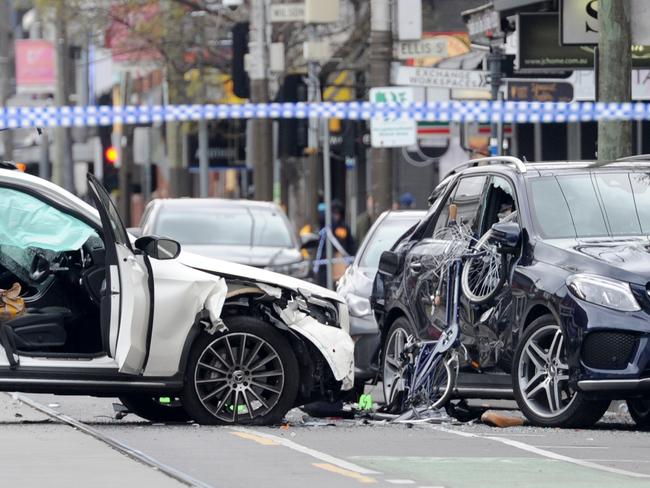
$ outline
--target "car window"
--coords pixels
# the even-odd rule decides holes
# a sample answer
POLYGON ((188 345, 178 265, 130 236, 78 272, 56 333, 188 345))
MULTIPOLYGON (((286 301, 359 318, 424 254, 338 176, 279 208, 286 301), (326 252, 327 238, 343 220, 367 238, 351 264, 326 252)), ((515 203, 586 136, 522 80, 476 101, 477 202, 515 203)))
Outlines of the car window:
POLYGON ((493 176, 490 180, 487 191, 486 208, 483 227, 481 233, 487 232, 493 224, 507 220, 511 220, 516 217, 517 206, 516 205, 516 196, 512 184, 505 178, 501 176, 493 176))
POLYGON ((370 239, 359 262, 359 266, 366 268, 377 269, 381 254, 392 247, 400 236, 416 223, 420 219, 414 218, 399 218, 393 219, 387 218, 380 224, 370 237, 370 239))
POLYGON ((466 225, 476 232, 478 230, 479 216, 483 195, 483 191, 487 177, 486 175, 479 175, 477 176, 470 176, 462 178, 441 212, 437 220, 434 233, 447 226, 449 222, 449 205, 455 204, 458 210, 457 215, 457 221, 466 225))
POLYGON ((290 228, 282 213, 273 209, 254 209, 243 207, 206 207, 192 208, 187 210, 162 208, 160 212, 156 223, 155 234, 172 238, 186 245, 220 245, 283 247, 290 248, 295 247, 290 228))
POLYGON ((650 175, 642 173, 622 173, 597 172, 584 174, 536 178, 529 183, 531 191, 533 215, 540 233, 544 237, 554 238, 569 237, 593 237, 635 235, 647 235, 650 231, 650 175))
MULTIPOLYGON (((91 185, 105 210, 107 213, 115 242, 131 249, 131 243, 118 211, 110 195, 109 194, 99 181, 95 180, 92 176, 89 176, 91 185)), ((101 215, 101 209, 97 209, 99 210, 101 215)))
POLYGON ((14 189, 0 188, 0 244, 0 264, 27 282, 31 263, 37 253, 50 260, 59 253, 79 250, 90 237, 99 238, 94 228, 82 221, 26 193, 14 189))

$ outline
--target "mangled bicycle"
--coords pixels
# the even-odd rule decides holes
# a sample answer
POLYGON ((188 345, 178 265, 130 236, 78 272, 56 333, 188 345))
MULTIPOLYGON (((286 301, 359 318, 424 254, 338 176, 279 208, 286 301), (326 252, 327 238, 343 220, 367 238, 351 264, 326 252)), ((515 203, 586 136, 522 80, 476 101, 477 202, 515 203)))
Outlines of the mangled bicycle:
POLYGON ((423 340, 410 336, 400 357, 400 381, 394 382, 394 387, 401 389, 400 394, 391 395, 393 405, 389 405, 389 409, 403 413, 396 420, 408 420, 420 418, 427 412, 433 412, 446 406, 452 396, 460 366, 470 361, 467 351, 461 342, 460 329, 461 292, 470 302, 480 304, 487 302, 496 295, 506 279, 507 258, 491 241, 491 230, 477 240, 471 236, 471 231, 461 224, 456 224, 454 218, 451 225, 446 228, 450 246, 440 259, 439 266, 438 287, 433 298, 433 307, 440 305, 443 283, 446 288, 445 326, 436 340, 423 340), (442 273, 446 273, 446 279, 443 279, 442 273))

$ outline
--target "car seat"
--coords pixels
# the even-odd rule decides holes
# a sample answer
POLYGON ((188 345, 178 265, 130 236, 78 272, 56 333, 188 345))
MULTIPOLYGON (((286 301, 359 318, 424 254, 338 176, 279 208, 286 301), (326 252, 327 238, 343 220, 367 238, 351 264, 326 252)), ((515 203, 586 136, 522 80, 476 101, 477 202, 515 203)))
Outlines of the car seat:
POLYGON ((65 320, 73 314, 69 309, 61 307, 44 307, 39 309, 29 308, 25 314, 5 322, 0 325, 3 330, 0 337, 7 352, 47 352, 52 349, 64 346, 67 336, 64 324, 65 320))

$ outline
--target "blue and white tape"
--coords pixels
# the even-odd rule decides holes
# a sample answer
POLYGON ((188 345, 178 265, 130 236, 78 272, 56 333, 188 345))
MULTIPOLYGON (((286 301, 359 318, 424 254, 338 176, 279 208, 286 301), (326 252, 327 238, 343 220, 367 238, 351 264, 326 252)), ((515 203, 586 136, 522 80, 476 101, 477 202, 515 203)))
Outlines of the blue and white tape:
POLYGON ((68 126, 106 126, 114 123, 133 124, 147 124, 166 121, 194 121, 202 119, 303 118, 366 120, 374 118, 398 118, 442 122, 500 122, 529 123, 574 122, 604 120, 650 120, 650 103, 540 102, 472 101, 445 101, 407 104, 375 104, 368 102, 281 103, 224 105, 160 105, 134 106, 16 107, 0 108, 0 129, 17 128, 68 126))

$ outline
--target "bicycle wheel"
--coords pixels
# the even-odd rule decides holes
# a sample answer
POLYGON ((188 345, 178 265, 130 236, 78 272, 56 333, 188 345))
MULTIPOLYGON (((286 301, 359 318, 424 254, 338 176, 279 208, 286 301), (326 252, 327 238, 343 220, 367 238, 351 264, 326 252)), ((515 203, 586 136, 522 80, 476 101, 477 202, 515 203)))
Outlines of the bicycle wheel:
POLYGON ((490 243, 491 231, 490 229, 477 241, 472 251, 486 253, 482 256, 468 259, 464 265, 461 277, 461 284, 463 293, 472 303, 481 304, 487 302, 493 298, 499 291, 506 279, 503 263, 503 256, 498 252, 495 244, 490 243))
POLYGON ((427 408, 433 410, 441 408, 445 406, 449 400, 455 387, 458 369, 458 362, 456 354, 452 351, 436 359, 429 370, 430 371, 424 372, 427 376, 421 387, 411 396, 416 399, 415 407, 425 404, 427 408))

